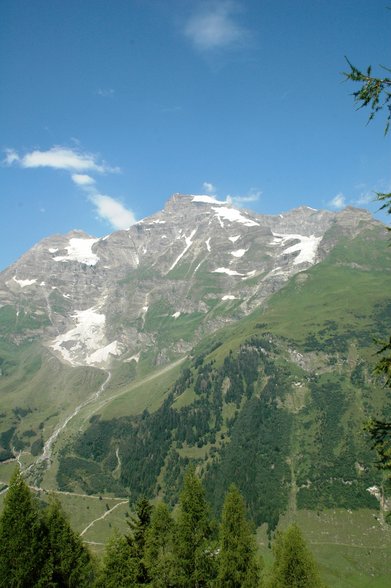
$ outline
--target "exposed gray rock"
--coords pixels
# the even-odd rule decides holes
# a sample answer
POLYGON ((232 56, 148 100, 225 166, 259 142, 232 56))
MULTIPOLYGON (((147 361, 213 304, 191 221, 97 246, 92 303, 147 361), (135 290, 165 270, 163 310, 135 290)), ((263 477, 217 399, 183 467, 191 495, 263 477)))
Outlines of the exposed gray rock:
POLYGON ((0 305, 15 308, 16 317, 22 312, 34 318, 40 327, 18 332, 18 341, 35 336, 41 338, 52 352, 74 365, 105 365, 114 355, 125 358, 138 357, 147 349, 155 349, 158 365, 168 360, 170 353, 183 353, 190 348, 190 339, 215 330, 225 324, 248 314, 284 285, 288 279, 325 258, 342 236, 351 238, 370 226, 378 224, 366 210, 348 208, 338 214, 303 207, 275 216, 258 215, 206 197, 175 194, 162 211, 128 228, 98 240, 80 231, 45 238, 0 275, 0 305))

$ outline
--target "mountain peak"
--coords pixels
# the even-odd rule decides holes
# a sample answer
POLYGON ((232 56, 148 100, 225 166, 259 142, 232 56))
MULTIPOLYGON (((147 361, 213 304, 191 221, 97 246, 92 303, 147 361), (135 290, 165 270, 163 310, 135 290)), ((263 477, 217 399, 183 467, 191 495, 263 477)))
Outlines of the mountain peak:
POLYGON ((215 205, 226 206, 232 206, 229 202, 225 201, 218 200, 215 196, 203 194, 190 194, 174 193, 169 199, 166 203, 165 209, 170 208, 174 206, 183 204, 186 205, 196 203, 215 205))

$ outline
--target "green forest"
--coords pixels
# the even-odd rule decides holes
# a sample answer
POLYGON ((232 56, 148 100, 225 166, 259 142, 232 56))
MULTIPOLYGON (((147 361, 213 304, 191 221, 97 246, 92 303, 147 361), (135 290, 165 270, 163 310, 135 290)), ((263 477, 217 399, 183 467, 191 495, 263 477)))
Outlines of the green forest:
MULTIPOLYGON (((59 488, 64 491, 82 491, 88 493, 112 492, 119 496, 130 495, 134 502, 141 496, 161 496, 172 506, 177 502, 184 471, 190 462, 199 468, 215 517, 220 515, 224 496, 230 484, 235 482, 246 501, 251 519, 258 526, 267 522, 270 533, 274 530, 282 513, 286 511, 293 482, 297 489, 292 499, 299 509, 334 508, 377 508, 377 500, 366 491, 368 487, 381 478, 374 465, 368 441, 362 433, 363 414, 369 417, 375 400, 374 385, 363 363, 335 375, 333 367, 319 374, 307 372, 287 359, 286 348, 290 341, 282 342, 265 332, 247 339, 236 352, 230 351, 220 362, 213 357, 220 349, 215 343, 207 353, 196 353, 190 366, 185 368, 158 410, 109 420, 94 415, 85 431, 62 451, 57 478, 59 488), (117 464, 116 451, 121 457, 121 471, 117 479, 111 475, 117 464), (247 455, 252 455, 254 467, 248 468, 247 455), (366 464, 361 469, 356 464, 366 464)), ((354 334, 345 340, 348 347, 354 334)))

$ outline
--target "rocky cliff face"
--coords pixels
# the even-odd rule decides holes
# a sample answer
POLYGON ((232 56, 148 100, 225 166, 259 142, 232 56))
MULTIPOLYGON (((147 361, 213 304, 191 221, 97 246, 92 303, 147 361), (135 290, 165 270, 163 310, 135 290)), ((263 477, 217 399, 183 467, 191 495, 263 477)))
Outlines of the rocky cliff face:
POLYGON ((276 216, 264 216, 241 210, 207 196, 188 196, 176 194, 168 201, 163 211, 141 221, 124 231, 118 231, 98 240, 80 231, 50 237, 40 242, 0 275, 0 306, 9 310, 17 328, 9 335, 17 341, 39 336, 51 352, 72 365, 105 366, 115 357, 125 361, 138 360, 146 350, 156 350, 156 361, 185 352, 203 335, 244 316, 263 303, 294 275, 325 258, 341 238, 352 238, 371 225, 380 225, 366 211, 349 208, 337 214, 304 207, 276 216))

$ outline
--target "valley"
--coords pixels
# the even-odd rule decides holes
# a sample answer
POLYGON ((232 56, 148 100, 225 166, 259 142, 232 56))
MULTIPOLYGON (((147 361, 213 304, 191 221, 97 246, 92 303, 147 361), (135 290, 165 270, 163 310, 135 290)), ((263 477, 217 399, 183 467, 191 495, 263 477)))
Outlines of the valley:
POLYGON ((384 586, 391 549, 390 527, 384 522, 390 507, 388 495, 379 502, 385 481, 362 428, 369 416, 391 418, 391 404, 382 383, 373 374, 376 346, 391 330, 389 295, 391 286, 390 255, 385 227, 365 211, 351 208, 335 214, 303 207, 275 217, 256 215, 205 196, 173 195, 162 212, 100 240, 79 233, 49 238, 38 244, 0 276, 0 501, 16 463, 44 501, 47 491, 59 496, 77 531, 99 553, 114 527, 124 530, 131 506, 143 495, 154 501, 162 499, 175 508, 186 467, 192 463, 201 477, 215 516, 220 514, 224 495, 233 480, 245 498, 251 519, 258 529, 258 544, 267 561, 268 544, 276 529, 297 521, 319 561, 325 579, 333 586, 384 586))

